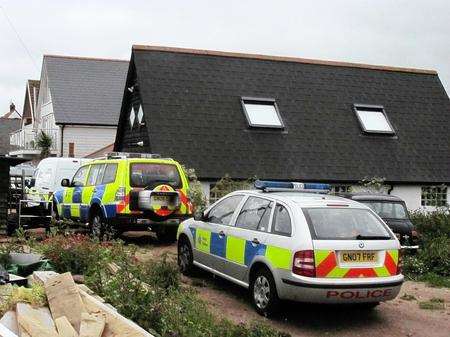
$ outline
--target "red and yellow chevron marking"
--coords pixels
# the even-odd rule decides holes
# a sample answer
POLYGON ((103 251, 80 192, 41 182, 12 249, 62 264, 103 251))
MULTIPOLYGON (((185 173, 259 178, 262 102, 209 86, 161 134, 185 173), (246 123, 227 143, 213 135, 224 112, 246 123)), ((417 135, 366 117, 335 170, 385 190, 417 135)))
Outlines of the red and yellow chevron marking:
POLYGON ((315 253, 316 277, 333 278, 348 278, 371 277, 386 277, 395 275, 397 273, 398 255, 398 250, 387 250, 385 254, 384 266, 371 268, 342 268, 337 265, 337 257, 334 251, 322 250, 316 250, 315 253))

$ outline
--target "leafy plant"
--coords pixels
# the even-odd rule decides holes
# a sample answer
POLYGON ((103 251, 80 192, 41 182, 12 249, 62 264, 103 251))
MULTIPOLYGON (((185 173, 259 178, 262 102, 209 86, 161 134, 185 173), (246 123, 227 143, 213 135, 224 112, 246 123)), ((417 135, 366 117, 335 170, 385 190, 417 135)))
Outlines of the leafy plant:
POLYGON ((40 155, 41 159, 48 158, 51 154, 51 148, 53 144, 53 139, 43 131, 41 131, 38 136, 36 140, 36 147, 40 149, 41 151, 40 155))
POLYGON ((445 309, 445 302, 443 299, 437 298, 433 298, 428 301, 419 302, 419 306, 421 309, 432 310, 441 310, 445 309))
POLYGON ((189 183, 189 189, 188 196, 192 203, 193 207, 193 211, 202 211, 206 208, 207 204, 207 199, 204 194, 201 183, 199 182, 194 168, 187 168, 184 166, 182 166, 186 176, 188 177, 189 183))
POLYGON ((215 196, 213 201, 217 200, 230 193, 237 190, 250 189, 252 188, 254 183, 257 178, 255 177, 245 180, 234 180, 227 174, 217 182, 211 190, 211 194, 215 196))
POLYGON ((368 178, 370 177, 365 177, 364 179, 360 181, 360 185, 362 185, 363 189, 367 191, 368 192, 375 192, 380 193, 385 192, 386 187, 385 182, 386 178, 382 177, 379 177, 375 176, 375 177, 368 178))

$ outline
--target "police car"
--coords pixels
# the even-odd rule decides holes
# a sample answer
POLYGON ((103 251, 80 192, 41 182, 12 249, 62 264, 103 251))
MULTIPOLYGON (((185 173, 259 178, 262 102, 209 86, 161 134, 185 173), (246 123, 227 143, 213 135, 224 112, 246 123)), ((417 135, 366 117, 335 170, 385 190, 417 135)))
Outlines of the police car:
POLYGON ((178 231, 178 265, 182 273, 189 275, 196 266, 249 289, 255 308, 260 314, 269 315, 276 311, 281 300, 322 303, 359 303, 370 308, 382 301, 394 299, 398 294, 404 278, 401 272, 399 257, 400 245, 395 235, 376 213, 363 204, 347 199, 326 194, 330 185, 283 182, 258 181, 254 184, 257 190, 237 191, 229 194, 212 205, 204 212, 180 224, 178 231))

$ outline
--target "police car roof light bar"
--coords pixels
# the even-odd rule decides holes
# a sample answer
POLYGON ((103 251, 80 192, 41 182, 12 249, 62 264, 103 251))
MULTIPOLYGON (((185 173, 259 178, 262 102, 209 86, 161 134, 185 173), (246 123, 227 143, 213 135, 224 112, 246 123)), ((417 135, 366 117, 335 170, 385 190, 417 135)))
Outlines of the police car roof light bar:
POLYGON ((112 152, 107 154, 107 159, 119 159, 136 158, 155 159, 155 158, 160 159, 162 155, 157 154, 143 153, 136 153, 118 152, 112 152))
POLYGON ((272 181, 256 180, 253 186, 257 189, 263 190, 264 192, 279 191, 305 192, 314 193, 328 193, 331 189, 331 185, 327 184, 319 183, 311 183, 289 182, 272 181))

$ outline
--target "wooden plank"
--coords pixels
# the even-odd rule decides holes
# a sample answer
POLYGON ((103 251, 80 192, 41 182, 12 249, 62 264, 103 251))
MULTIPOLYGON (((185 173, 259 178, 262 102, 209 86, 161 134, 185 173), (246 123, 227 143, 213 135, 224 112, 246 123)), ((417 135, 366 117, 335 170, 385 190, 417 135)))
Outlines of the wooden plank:
POLYGON ((91 314, 83 313, 81 322, 80 331, 80 337, 101 337, 105 327, 105 321, 104 317, 100 314, 94 315, 96 314, 91 314))
POLYGON ((86 310, 81 299, 78 289, 70 273, 66 273, 58 275, 52 277, 44 284, 50 309, 54 319, 65 316, 76 330, 79 331, 80 327, 82 313, 86 313, 86 310))
POLYGON ((90 314, 100 315, 105 318, 106 325, 102 337, 155 337, 130 320, 120 315, 118 312, 82 290, 80 290, 80 294, 86 309, 90 314))
POLYGON ((18 337, 18 335, 13 332, 2 324, 0 324, 0 337, 18 337))
POLYGON ((41 308, 35 309, 28 304, 22 303, 18 303, 16 308, 18 325, 19 325, 20 336, 45 337, 59 337, 56 330, 52 317, 48 308, 41 308))
POLYGON ((56 319, 55 320, 55 324, 57 328, 59 336, 62 337, 78 337, 78 334, 65 316, 63 316, 56 319))
POLYGON ((17 335, 19 333, 17 321, 17 316, 15 311, 11 310, 11 311, 6 312, 2 318, 0 320, 0 324, 7 328, 8 329, 12 332, 17 335))

